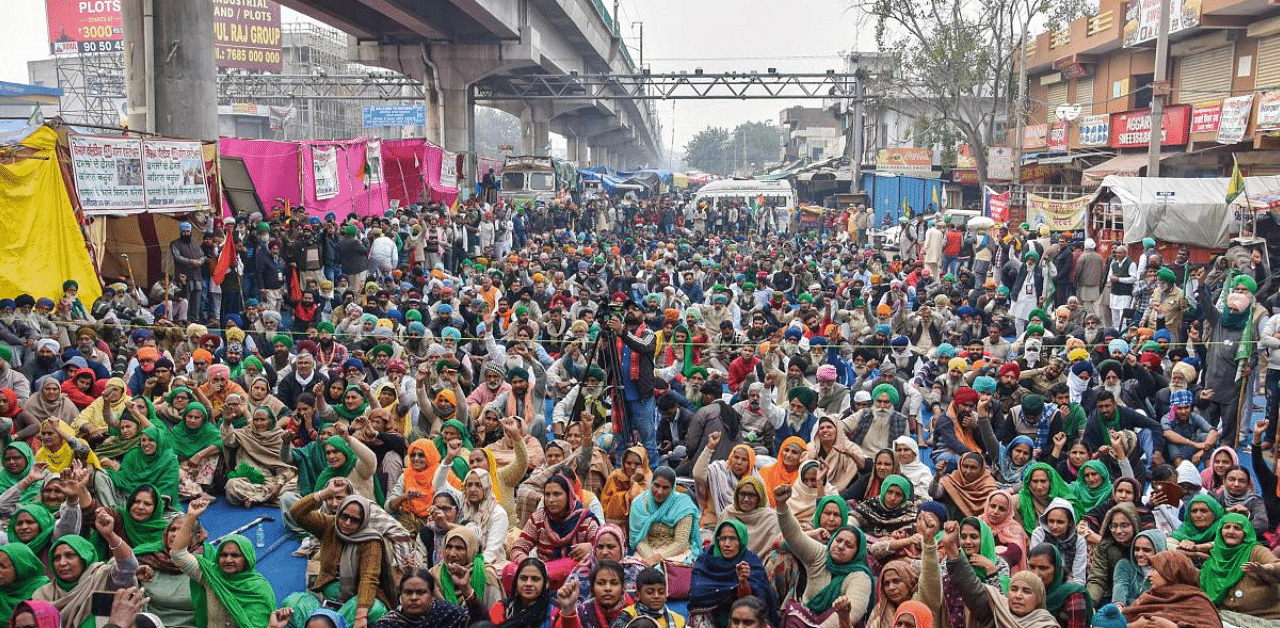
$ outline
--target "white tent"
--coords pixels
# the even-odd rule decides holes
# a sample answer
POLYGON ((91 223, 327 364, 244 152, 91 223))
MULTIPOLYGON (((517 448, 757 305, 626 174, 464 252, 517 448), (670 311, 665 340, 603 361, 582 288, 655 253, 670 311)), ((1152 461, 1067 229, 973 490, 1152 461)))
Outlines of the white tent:
POLYGON ((1245 193, 1228 207, 1225 196, 1230 178, 1167 178, 1127 177, 1111 175, 1103 179, 1094 201, 1112 192, 1122 208, 1125 243, 1137 243, 1147 236, 1162 241, 1188 244, 1212 248, 1226 248, 1233 232, 1238 231, 1239 220, 1235 213, 1249 211, 1245 196, 1280 194, 1280 176, 1245 177, 1245 193))

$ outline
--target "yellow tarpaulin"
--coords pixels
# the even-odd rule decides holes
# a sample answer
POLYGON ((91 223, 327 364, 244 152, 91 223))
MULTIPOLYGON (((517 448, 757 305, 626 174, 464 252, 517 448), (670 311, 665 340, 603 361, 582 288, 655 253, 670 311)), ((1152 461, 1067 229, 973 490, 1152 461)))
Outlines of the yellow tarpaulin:
POLYGON ((87 309, 101 295, 101 288, 60 172, 55 150, 57 135, 51 128, 41 126, 21 143, 36 153, 13 163, 0 163, 0 270, 0 297, 12 298, 25 292, 36 298, 47 297, 57 300, 62 296, 62 283, 70 278, 79 283, 79 297, 87 309))

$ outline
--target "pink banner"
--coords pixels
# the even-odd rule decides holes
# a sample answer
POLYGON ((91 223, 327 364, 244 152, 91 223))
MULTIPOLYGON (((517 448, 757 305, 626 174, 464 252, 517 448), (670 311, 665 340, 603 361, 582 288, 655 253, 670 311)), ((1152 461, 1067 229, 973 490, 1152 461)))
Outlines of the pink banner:
POLYGON ((421 139, 387 140, 382 142, 383 167, 389 198, 399 200, 403 205, 426 201, 436 201, 451 205, 458 194, 458 189, 441 185, 440 181, 441 161, 444 150, 421 139))

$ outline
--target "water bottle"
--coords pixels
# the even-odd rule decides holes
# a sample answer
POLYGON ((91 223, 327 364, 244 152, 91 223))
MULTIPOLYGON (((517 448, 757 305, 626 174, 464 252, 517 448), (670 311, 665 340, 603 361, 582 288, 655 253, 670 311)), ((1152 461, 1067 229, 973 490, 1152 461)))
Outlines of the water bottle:
POLYGON ((256 525, 256 548, 263 548, 265 545, 265 533, 263 524, 261 522, 256 525))

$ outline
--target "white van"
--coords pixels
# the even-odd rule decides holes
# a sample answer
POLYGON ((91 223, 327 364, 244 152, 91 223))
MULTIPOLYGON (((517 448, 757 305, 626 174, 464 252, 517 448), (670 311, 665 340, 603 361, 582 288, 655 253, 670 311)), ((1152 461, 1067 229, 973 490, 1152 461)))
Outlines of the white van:
POLYGON ((712 208, 722 201, 727 202, 738 201, 741 207, 749 207, 763 195, 765 205, 773 205, 779 208, 790 208, 795 206, 795 192, 787 180, 723 179, 710 182, 700 188, 695 197, 695 205, 705 200, 712 208))

